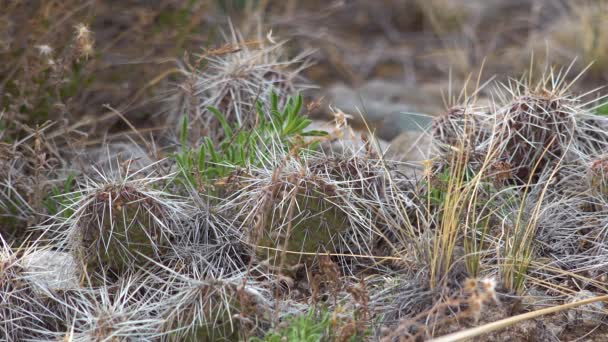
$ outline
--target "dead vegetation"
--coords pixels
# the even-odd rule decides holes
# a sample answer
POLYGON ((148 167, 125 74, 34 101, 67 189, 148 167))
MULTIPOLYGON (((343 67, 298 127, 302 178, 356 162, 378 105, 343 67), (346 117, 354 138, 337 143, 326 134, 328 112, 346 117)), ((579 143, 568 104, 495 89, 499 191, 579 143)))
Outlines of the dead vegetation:
POLYGON ((114 3, 51 1, 44 4, 0 3, 0 53, 6 60, 0 71, 0 340, 116 341, 247 340, 416 341, 468 338, 546 340, 605 337, 608 260, 608 161, 608 121, 605 98, 595 86, 605 81, 601 44, 603 5, 588 1, 560 7, 543 1, 520 1, 532 11, 519 11, 512 5, 471 2, 461 6, 443 1, 384 1, 381 7, 364 2, 297 5, 265 1, 163 2, 145 6, 137 2, 120 3, 125 13, 113 13, 114 3), (432 154, 416 169, 410 162, 390 159, 375 138, 372 127, 363 135, 350 126, 354 115, 332 107, 334 126, 327 132, 311 130, 309 116, 324 109, 311 84, 337 78, 355 83, 387 73, 403 75, 417 69, 420 80, 439 76, 449 66, 449 78, 464 79, 460 94, 448 90, 445 110, 421 133, 430 136, 432 154), (509 73, 519 78, 483 77, 506 63, 489 51, 512 53, 544 34, 567 54, 552 54, 558 63, 532 61, 525 73, 521 58, 512 58, 509 73), (49 281, 59 272, 46 264, 32 266, 33 255, 52 256, 73 281, 49 281), (425 46, 406 46, 403 32, 432 39, 425 46), (498 13, 517 13, 524 24, 503 18, 490 25, 498 13), (322 28, 328 19, 352 16, 347 30, 339 19, 322 28), (414 14, 403 20, 397 15, 406 5, 414 14), (370 48, 364 37, 384 37, 370 48), (232 20, 220 21, 214 13, 229 14, 232 20))

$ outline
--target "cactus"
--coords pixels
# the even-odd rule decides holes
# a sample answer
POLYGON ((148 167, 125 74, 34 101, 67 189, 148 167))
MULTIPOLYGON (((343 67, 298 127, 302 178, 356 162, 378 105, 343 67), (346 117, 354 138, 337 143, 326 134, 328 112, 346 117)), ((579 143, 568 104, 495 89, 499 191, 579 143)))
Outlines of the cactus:
MULTIPOLYGON (((164 267, 155 271, 152 277, 164 294, 158 303, 157 311, 163 322, 159 334, 165 341, 194 341, 224 339, 239 340, 248 334, 242 327, 257 321, 258 307, 267 308, 271 306, 271 294, 258 282, 243 273, 235 274, 231 276, 215 278, 201 275, 183 275, 170 268, 164 267)), ((261 320, 269 317, 260 317, 261 320)))
POLYGON ((57 321, 55 314, 47 308, 47 303, 45 299, 30 281, 24 258, 34 251, 30 248, 19 248, 14 251, 0 235, 0 318, 0 334, 4 341, 13 342, 28 340, 49 339, 57 321))
POLYGON ((259 43, 254 46, 248 45, 241 35, 231 27, 231 35, 227 37, 224 49, 203 52, 200 60, 205 62, 204 67, 200 69, 187 64, 183 71, 186 79, 178 87, 168 101, 170 114, 168 119, 174 124, 178 124, 185 112, 188 117, 189 127, 196 134, 189 136, 193 139, 203 136, 210 137, 216 144, 226 138, 221 123, 208 108, 214 107, 224 114, 228 122, 235 122, 246 128, 252 128, 256 122, 256 104, 259 100, 268 108, 271 93, 276 92, 281 102, 278 107, 282 107, 289 96, 307 88, 297 83, 301 71, 309 66, 307 57, 311 52, 305 52, 291 59, 286 57, 284 42, 269 42, 262 36, 255 37, 259 43))
POLYGON ((183 222, 185 233, 176 237, 171 251, 163 257, 163 263, 175 270, 179 270, 181 274, 193 276, 197 275, 210 276, 218 275, 229 276, 244 270, 246 266, 251 249, 246 243, 243 231, 238 228, 238 223, 228 219, 215 208, 199 203, 200 206, 193 215, 183 222))
POLYGON ((605 198, 608 198, 608 156, 604 155, 594 160, 591 164, 589 168, 587 176, 589 184, 589 188, 592 194, 605 198))
POLYGON ((287 270, 300 264, 313 265, 317 254, 335 253, 346 254, 370 253, 374 247, 404 233, 390 228, 394 211, 401 207, 408 186, 399 174, 394 173, 392 178, 386 176, 392 166, 367 156, 357 156, 354 150, 354 155, 327 156, 321 153, 312 155, 302 160, 288 160, 285 164, 277 166, 274 170, 261 168, 253 170, 253 176, 241 179, 240 190, 230 197, 227 201, 243 222, 243 227, 249 233, 248 242, 255 246, 258 259, 267 260, 274 266, 282 265, 287 270))
POLYGON ((338 252, 339 236, 349 228, 347 215, 332 203, 337 198, 328 184, 319 184, 308 179, 301 182, 284 182, 277 190, 277 197, 271 199, 267 210, 263 215, 269 218, 268 224, 263 230, 257 241, 257 254, 263 260, 268 259, 274 265, 280 265, 282 256, 282 250, 286 251, 284 265, 287 269, 303 262, 309 264, 314 260, 314 254, 334 253, 338 252))
POLYGON ((119 175, 114 180, 104 175, 99 183, 88 178, 85 184, 80 184, 81 189, 76 193, 68 194, 71 202, 54 217, 59 222, 48 227, 57 246, 69 248, 89 275, 108 272, 118 276, 145 264, 151 259, 157 259, 171 248, 171 241, 178 231, 177 221, 185 215, 185 205, 174 197, 154 188, 154 184, 165 180, 167 178, 155 178, 150 175, 135 179, 131 175, 123 176, 119 175), (65 220, 61 221, 60 217, 68 210, 74 212, 65 220))
POLYGON ((605 129, 608 120, 593 113, 593 107, 588 106, 585 94, 578 96, 568 92, 572 85, 564 80, 565 75, 554 77, 552 73, 551 77, 544 77, 535 85, 530 82, 507 86, 507 95, 501 92, 500 97, 508 98, 497 113, 496 132, 497 143, 493 147, 497 149, 497 161, 504 162, 512 167, 513 179, 516 183, 524 184, 531 180, 536 180, 543 171, 558 164, 579 163, 588 157, 602 153, 608 146, 608 133, 605 129))
POLYGON ((488 116, 486 108, 469 105, 458 105, 450 108, 444 113, 434 118, 432 122, 431 133, 435 147, 441 154, 449 152, 453 148, 460 148, 462 144, 467 149, 475 148, 480 145, 483 140, 487 138, 488 134, 487 129, 484 125, 484 119, 488 116))
POLYGON ((80 341, 158 341, 159 332, 163 322, 155 312, 159 310, 157 306, 164 294, 161 289, 155 287, 145 278, 138 274, 118 279, 114 284, 105 284, 97 288, 83 288, 55 294, 52 299, 63 321, 63 329, 56 332, 57 340, 80 341))

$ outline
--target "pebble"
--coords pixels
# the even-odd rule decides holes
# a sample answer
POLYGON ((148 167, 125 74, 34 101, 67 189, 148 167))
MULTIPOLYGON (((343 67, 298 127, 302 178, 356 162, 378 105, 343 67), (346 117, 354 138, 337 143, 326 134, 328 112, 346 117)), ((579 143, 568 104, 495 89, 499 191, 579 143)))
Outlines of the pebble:
POLYGON ((39 250, 25 255, 22 260, 22 264, 27 274, 28 281, 41 291, 48 290, 65 290, 79 288, 79 277, 80 273, 78 265, 72 254, 65 252, 49 250, 39 250))

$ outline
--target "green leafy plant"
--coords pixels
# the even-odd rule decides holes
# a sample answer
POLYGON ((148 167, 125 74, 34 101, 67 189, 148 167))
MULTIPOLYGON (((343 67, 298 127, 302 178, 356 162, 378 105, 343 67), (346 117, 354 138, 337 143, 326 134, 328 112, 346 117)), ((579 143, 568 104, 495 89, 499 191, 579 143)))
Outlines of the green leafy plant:
POLYGON ((60 213, 61 217, 68 218, 74 213, 74 209, 69 206, 76 198, 69 193, 73 188, 75 184, 75 174, 69 174, 64 183, 62 187, 53 186, 51 190, 51 194, 44 199, 43 203, 48 212, 48 214, 54 216, 60 213))
POLYGON ((437 206, 441 205, 444 202, 446 194, 446 185, 448 184, 450 177, 450 170, 449 168, 434 176, 437 178, 425 182, 428 187, 428 193, 427 191, 428 200, 432 205, 437 206))
POLYGON ((182 124, 180 137, 181 143, 181 150, 174 155, 180 170, 179 181, 197 188, 203 187, 211 180, 225 177, 238 167, 244 167, 257 164, 257 156, 260 150, 278 143, 282 148, 289 149, 296 145, 302 136, 319 136, 326 135, 326 132, 313 130, 305 131, 312 121, 301 114, 303 100, 301 96, 290 97, 283 109, 279 109, 279 101, 277 93, 272 93, 271 98, 271 108, 267 113, 260 102, 257 106, 257 123, 252 130, 246 130, 237 124, 231 124, 217 108, 208 108, 221 124, 225 138, 217 147, 210 137, 204 137, 198 147, 193 148, 188 145, 188 119, 185 115, 182 124))
POLYGON ((274 342, 289 341, 314 342, 322 340, 322 338, 328 336, 331 325, 331 314, 327 311, 324 310, 317 314, 315 310, 311 310, 308 314, 294 317, 288 320, 288 325, 284 328, 268 332, 263 339, 257 338, 252 338, 251 342, 274 342))
MULTIPOLYGON (((434 207, 441 208, 446 198, 450 181, 455 174, 455 170, 450 167, 448 167, 436 173, 429 179, 422 180, 427 188, 427 200, 430 205, 434 207)), ((467 184, 471 182, 475 179, 475 171, 468 168, 465 168, 462 175, 463 179, 463 184, 467 184)))
POLYGON ((608 116, 608 103, 605 103, 596 108, 596 113, 599 115, 604 116, 608 116))

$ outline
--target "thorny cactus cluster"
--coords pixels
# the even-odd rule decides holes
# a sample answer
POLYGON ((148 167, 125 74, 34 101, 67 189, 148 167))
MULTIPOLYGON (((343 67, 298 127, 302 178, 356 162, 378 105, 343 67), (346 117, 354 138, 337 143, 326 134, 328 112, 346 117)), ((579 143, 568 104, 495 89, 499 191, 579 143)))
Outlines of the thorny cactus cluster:
POLYGON ((185 79, 170 98, 168 122, 179 122, 184 114, 187 114, 190 128, 196 137, 209 136, 215 143, 223 140, 221 123, 208 108, 217 108, 231 122, 250 128, 255 124, 255 112, 258 101, 268 106, 271 92, 277 93, 281 102, 286 100, 288 96, 305 89, 305 84, 301 84, 300 72, 311 64, 307 57, 312 53, 305 52, 293 58, 287 58, 284 43, 269 42, 261 34, 254 41, 247 41, 232 28, 230 36, 226 39, 227 43, 221 49, 206 51, 196 57, 195 66, 186 62, 182 69, 185 79), (206 65, 200 69, 198 65, 206 65))
POLYGON ((24 261, 27 255, 34 250, 26 250, 14 251, 4 239, 0 239, 0 295, 0 314, 2 318, 0 325, 0 335, 7 341, 21 341, 48 338, 44 333, 53 327, 57 314, 48 309, 48 300, 35 289, 36 284, 32 282, 24 261))
POLYGON ((434 119, 432 124, 431 133, 436 143, 436 147, 443 153, 447 153, 453 148, 457 146, 463 142, 468 149, 476 146, 477 140, 484 138, 476 136, 482 131, 480 118, 483 118, 485 108, 476 108, 470 105, 461 106, 457 105, 450 108, 444 113, 438 116, 434 119))
POLYGON ((140 266, 150 259, 158 259, 165 249, 169 248, 174 237, 181 234, 175 223, 183 212, 183 204, 174 198, 161 191, 156 190, 151 186, 160 179, 150 178, 130 180, 131 175, 126 175, 116 182, 106 178, 102 184, 92 181, 78 193, 72 193, 77 200, 68 206, 76 208, 66 222, 62 222, 58 238, 68 243, 77 260, 85 266, 89 275, 94 273, 122 275, 128 270, 140 266))
POLYGON ((308 263, 302 260, 312 261, 317 254, 371 254, 383 241, 383 233, 378 229, 390 227, 386 221, 394 204, 387 202, 390 183, 407 182, 405 178, 392 170, 393 180, 387 175, 391 162, 384 162, 369 156, 328 156, 322 153, 314 153, 297 159, 292 158, 272 169, 255 169, 252 177, 242 178, 242 189, 235 194, 235 203, 239 203, 238 209, 242 214, 244 227, 251 229, 250 242, 259 247, 259 252, 270 260, 272 264, 279 264, 284 250, 286 266, 308 263), (392 208, 383 208, 379 203, 392 208))
MULTIPOLYGON (((568 302, 578 291, 605 292, 608 258, 606 161, 602 154, 608 147, 608 119, 594 113, 601 100, 572 95, 564 74, 551 73, 537 84, 524 80, 497 85, 490 105, 479 105, 470 97, 435 119, 430 130, 435 148, 424 173, 408 177, 408 164, 387 158, 366 138, 363 145, 334 151, 317 147, 327 140, 344 138, 307 131, 310 121, 302 117, 301 102, 291 100, 300 66, 307 65, 303 58, 283 59, 282 44, 246 41, 233 31, 232 42, 220 50, 204 52, 199 59, 208 63, 184 68, 184 79, 170 98, 169 123, 184 123, 181 152, 174 148, 165 160, 150 144, 149 157, 158 159, 141 169, 131 160, 103 160, 105 168, 88 167, 92 174, 80 174, 56 196, 21 195, 17 173, 29 176, 34 185, 63 170, 48 170, 51 150, 41 128, 16 141, 8 140, 1 130, 0 157, 1 234, 0 271, 0 332, 7 341, 58 339, 80 341, 136 340, 157 341, 248 339, 279 336, 293 317, 325 317, 323 312, 333 315, 318 328, 327 340, 420 340, 484 321, 484 312, 513 304, 508 299, 533 290, 545 296, 537 301, 568 302), (38 282, 23 257, 44 248, 76 261, 79 282, 67 289, 38 282), (6 219, 29 222, 23 232, 37 238, 18 245, 11 229, 19 226, 6 219), (202 168, 219 166, 225 171, 218 177, 198 177, 202 168), (25 167, 17 153, 34 153, 25 167)), ((347 125, 346 114, 341 112, 336 133, 347 125)), ((526 311, 537 302, 532 298, 519 306, 526 311)))
MULTIPOLYGON (((607 118, 596 114, 596 108, 602 105, 602 97, 594 99, 592 92, 577 96, 569 92, 573 84, 566 81, 565 73, 552 72, 535 84, 529 79, 500 84, 494 93, 498 100, 482 110, 470 110, 468 121, 453 115, 457 108, 435 119, 433 133, 439 157, 434 168, 436 176, 447 167, 453 166, 453 150, 463 153, 470 172, 466 176, 480 185, 474 193, 478 200, 491 195, 494 204, 498 206, 488 218, 486 226, 474 234, 482 234, 489 246, 495 245, 503 249, 504 261, 518 264, 520 268, 503 270, 502 277, 517 279, 513 283, 503 279, 508 287, 521 291, 525 285, 518 273, 525 272, 528 276, 555 284, 571 282, 578 285, 574 292, 582 289, 598 292, 604 292, 603 282, 606 278, 605 262, 607 257, 604 213, 605 209, 605 152, 608 145, 607 118), (454 142, 447 138, 445 131, 459 131, 461 137, 454 142), (504 241, 492 241, 500 231, 514 235, 504 241), (530 258, 545 258, 542 264, 535 264, 530 258), (464 130, 471 122, 478 122, 468 133, 464 130)), ((554 288, 548 288, 546 293, 557 294, 554 288)), ((490 260, 499 256, 485 254, 490 260)))

